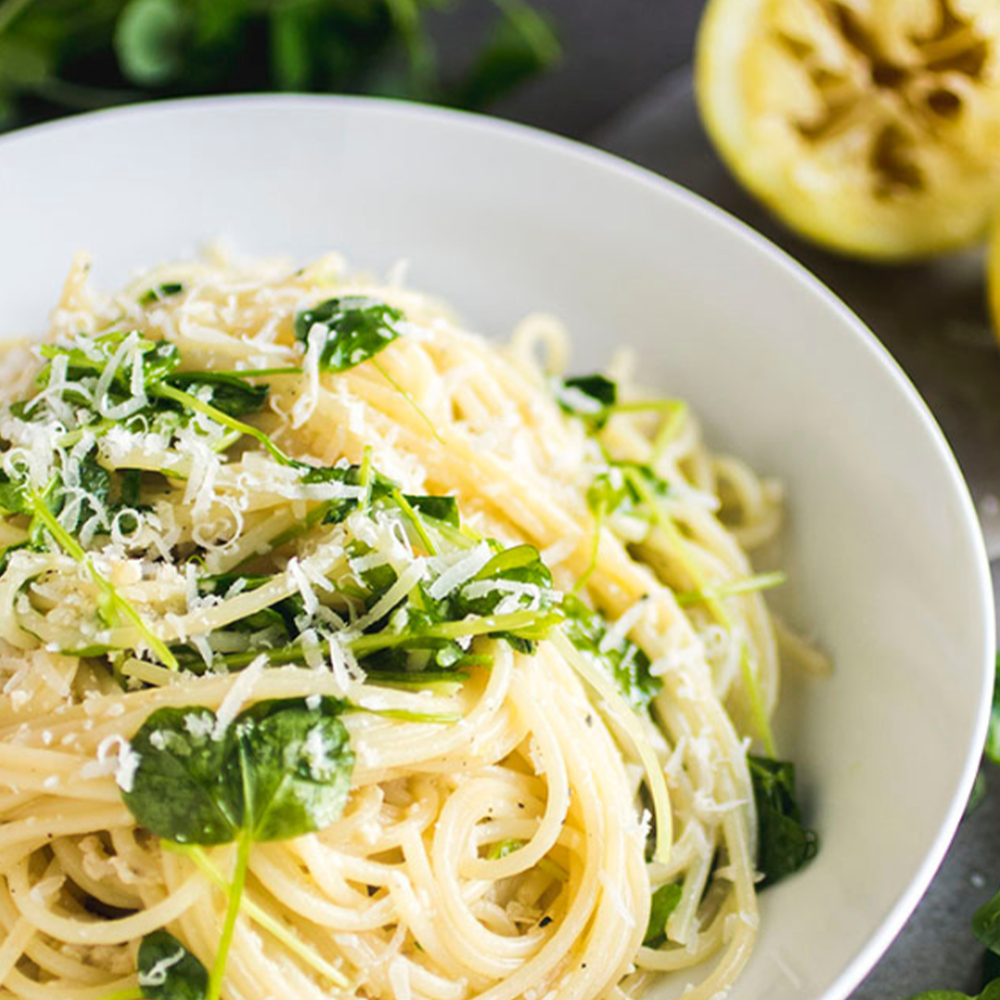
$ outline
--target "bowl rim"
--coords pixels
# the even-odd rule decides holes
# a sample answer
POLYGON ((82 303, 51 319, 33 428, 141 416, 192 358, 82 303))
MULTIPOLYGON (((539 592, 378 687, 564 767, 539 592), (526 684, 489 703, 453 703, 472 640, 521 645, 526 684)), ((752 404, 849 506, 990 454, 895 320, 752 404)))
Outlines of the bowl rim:
POLYGON ((307 108, 423 120, 534 148, 538 153, 584 164, 623 183, 643 189, 648 196, 679 202, 705 225, 722 231, 727 238, 740 241, 809 292, 816 303, 837 316, 839 329, 881 370, 908 407, 946 473, 951 496, 961 519, 965 557, 973 564, 979 598, 975 625, 983 646, 978 713, 968 741, 963 769, 930 847, 918 867, 865 943, 816 1000, 845 1000, 886 951, 924 895, 945 856, 960 823, 978 770, 988 724, 995 676, 996 614, 988 555, 973 500, 957 460, 936 419, 905 371, 867 325, 824 283, 784 249, 723 208, 650 169, 581 141, 531 126, 482 114, 386 97, 313 94, 248 94, 167 98, 90 111, 15 129, 0 137, 0 167, 6 150, 54 134, 129 121, 133 116, 182 116, 188 113, 223 113, 232 108, 293 111, 307 108))

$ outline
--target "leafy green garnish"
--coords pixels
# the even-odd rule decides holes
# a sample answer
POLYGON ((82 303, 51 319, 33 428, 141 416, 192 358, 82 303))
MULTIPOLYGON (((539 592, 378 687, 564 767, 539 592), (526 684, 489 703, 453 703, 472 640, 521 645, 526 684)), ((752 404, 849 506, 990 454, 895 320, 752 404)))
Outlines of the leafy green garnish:
POLYGON ((139 297, 139 303, 143 305, 147 305, 167 299, 182 292, 184 287, 180 282, 164 282, 150 288, 139 297))
POLYGON ((666 940, 666 925, 669 918, 679 903, 682 897, 682 886, 675 883, 668 883, 656 889, 652 895, 650 914, 643 945, 650 948, 659 948, 666 940))
POLYGON ((984 752, 986 757, 995 764, 1000 765, 1000 654, 996 656, 993 698, 984 752))
POLYGON ((199 372, 195 373, 178 373, 169 378, 168 383, 196 396, 231 417, 239 417, 262 410, 268 398, 269 388, 267 384, 252 383, 243 378, 228 373, 216 372, 199 372))
POLYGON ((578 598, 567 596, 562 605, 566 616, 564 630, 577 649, 600 665, 614 680, 620 692, 632 707, 638 711, 647 709, 651 701, 662 689, 662 681, 650 673, 650 662, 643 650, 624 636, 610 644, 606 643, 609 625, 601 615, 589 608, 578 598))
POLYGON ((302 699, 261 702, 242 712, 221 735, 215 713, 204 707, 158 709, 148 718, 130 742, 139 759, 131 790, 123 793, 125 803, 141 825, 161 837, 182 844, 216 845, 231 842, 243 831, 249 831, 254 841, 282 840, 327 826, 340 815, 345 803, 353 761, 345 728, 339 718, 345 703, 324 697, 316 708, 309 708, 302 699))
POLYGON ((142 997, 148 1000, 204 1000, 208 987, 209 976, 205 966, 177 938, 164 930, 158 930, 146 935, 141 942, 138 953, 138 980, 142 997))
POLYGON ((765 889, 797 871, 814 858, 818 850, 817 834, 805 827, 796 795, 794 764, 748 754, 748 764, 754 792, 758 821, 758 851, 757 868, 764 877, 758 886, 765 889))
POLYGON ((610 415, 609 410, 617 401, 617 384, 603 375, 595 374, 562 380, 554 379, 553 386, 556 400, 560 408, 566 413, 582 420, 591 432, 601 429, 610 415))
POLYGON ((374 357, 402 334, 397 325, 403 318, 403 314, 397 309, 379 300, 363 296, 346 296, 329 299, 296 315, 294 325, 295 338, 307 347, 314 330, 320 330, 319 368, 323 371, 338 373, 354 367, 374 357))
POLYGON ((339 718, 346 703, 325 696, 313 707, 304 698, 258 702, 224 726, 211 710, 200 706, 159 709, 147 718, 131 741, 134 770, 121 796, 138 823, 159 837, 176 844, 209 846, 238 841, 237 859, 219 951, 209 981, 207 1000, 218 1000, 253 843, 287 839, 325 828, 340 816, 346 803, 354 761, 346 730, 339 718))
POLYGON ((292 3, 245 0, 103 0, 99 3, 17 0, 0 5, 0 125, 21 124, 39 117, 165 96, 244 91, 307 91, 323 93, 368 93, 471 107, 493 101, 559 60, 560 44, 548 19, 520 0, 494 0, 497 11, 478 50, 468 52, 467 69, 458 74, 441 70, 427 16, 447 5, 445 0, 302 0, 292 3))
POLYGON ((913 996, 908 1000, 1000 1000, 1000 979, 989 982, 979 994, 973 996, 954 990, 933 990, 922 992, 913 996))

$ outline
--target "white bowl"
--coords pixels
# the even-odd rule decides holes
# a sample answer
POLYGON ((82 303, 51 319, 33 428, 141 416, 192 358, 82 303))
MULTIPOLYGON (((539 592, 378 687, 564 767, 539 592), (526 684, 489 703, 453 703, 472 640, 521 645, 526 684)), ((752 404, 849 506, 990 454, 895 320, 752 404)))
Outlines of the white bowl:
POLYGON ((542 308, 563 316, 574 335, 578 370, 596 368, 622 343, 638 349, 645 382, 693 401, 712 440, 786 481, 790 503, 785 562, 792 578, 782 604, 794 621, 812 627, 837 662, 832 679, 805 683, 789 677, 780 718, 782 750, 798 762, 811 818, 823 837, 820 855, 811 868, 763 895, 762 933, 753 960, 739 983, 739 997, 840 999, 848 994, 890 942, 928 884, 957 825, 977 767, 991 688, 995 625, 988 568, 972 504, 946 441, 910 383, 863 325, 825 289, 772 245, 689 193, 613 158, 535 131, 450 112, 369 100, 294 97, 185 101, 91 115, 0 139, 0 325, 6 334, 40 329, 74 250, 92 250, 99 283, 118 283, 134 268, 190 251, 207 238, 225 233, 245 250, 306 258, 335 247, 360 266, 383 269, 405 256, 414 285, 447 296, 479 329, 503 336, 526 311, 542 308))

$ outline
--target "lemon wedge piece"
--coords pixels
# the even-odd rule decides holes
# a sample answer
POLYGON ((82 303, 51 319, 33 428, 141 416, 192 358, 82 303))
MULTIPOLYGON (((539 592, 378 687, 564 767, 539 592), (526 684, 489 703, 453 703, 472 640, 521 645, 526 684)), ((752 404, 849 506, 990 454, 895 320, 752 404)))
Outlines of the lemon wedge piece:
POLYGON ((700 111, 709 134, 734 174, 787 224, 810 239, 847 254, 885 260, 923 257, 983 238, 1000 197, 1000 0, 710 0, 700 27, 696 55, 696 88, 700 111))

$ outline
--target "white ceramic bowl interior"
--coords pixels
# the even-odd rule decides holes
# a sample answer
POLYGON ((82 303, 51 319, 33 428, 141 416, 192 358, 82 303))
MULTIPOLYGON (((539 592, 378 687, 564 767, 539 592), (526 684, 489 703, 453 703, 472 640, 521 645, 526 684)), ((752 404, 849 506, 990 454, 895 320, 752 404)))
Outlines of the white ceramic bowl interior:
POLYGON ((694 402, 711 440, 787 483, 790 513, 784 560, 792 578, 779 603, 793 621, 815 633, 837 662, 830 680, 787 680, 779 726, 782 753, 797 760, 810 818, 822 835, 822 853, 807 871, 764 894, 760 943, 735 995, 744 998, 841 1000, 856 984, 902 925, 943 856, 969 791, 984 731, 994 645, 991 585, 973 507, 945 441, 912 387, 876 341, 840 303, 774 247, 683 190, 604 155, 532 131, 469 116, 361 99, 249 98, 162 104, 80 118, 0 139, 0 329, 7 335, 41 330, 74 250, 92 251, 98 283, 119 283, 135 268, 193 251, 205 239, 223 234, 248 252, 291 254, 300 261, 335 247, 360 266, 381 270, 406 257, 412 284, 449 298, 476 328, 501 337, 529 310, 550 310, 566 320, 575 340, 577 371, 594 370, 621 344, 635 347, 646 383, 694 402))

